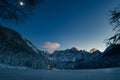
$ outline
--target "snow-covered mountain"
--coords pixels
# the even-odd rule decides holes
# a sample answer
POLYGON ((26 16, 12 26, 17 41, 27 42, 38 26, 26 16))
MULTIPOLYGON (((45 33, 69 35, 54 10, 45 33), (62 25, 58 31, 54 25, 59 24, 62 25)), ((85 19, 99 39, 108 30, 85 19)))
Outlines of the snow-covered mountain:
POLYGON ((59 51, 55 51, 53 54, 49 55, 49 62, 51 63, 48 63, 52 66, 56 68, 63 69, 73 69, 88 68, 94 68, 93 63, 99 61, 99 57, 100 59, 102 55, 102 53, 98 50, 91 51, 91 53, 84 50, 77 50, 74 46, 73 48, 59 51))
POLYGON ((81 60, 83 55, 79 54, 84 52, 85 54, 85 51, 79 51, 75 48, 71 48, 71 49, 62 50, 60 51, 56 51, 52 54, 50 55, 49 59, 53 60, 54 58, 54 61, 59 61, 63 62, 66 61, 70 61, 74 62, 79 59, 80 60, 81 60))
POLYGON ((43 65, 45 61, 44 58, 42 54, 43 52, 38 50, 33 44, 18 33, 15 31, 9 28, 4 27, 0 26, 0 63, 13 66, 24 66, 32 68, 38 68, 40 69, 44 67, 44 65, 43 65))
POLYGON ((48 60, 49 58, 49 64, 53 67, 60 69, 79 69, 86 68, 84 69, 93 68, 98 68, 113 67, 120 67, 120 44, 113 44, 109 46, 108 46, 104 52, 100 52, 99 50, 94 48, 92 49, 88 52, 84 50, 80 50, 80 51, 73 47, 74 48, 59 51, 55 51, 53 54, 49 55, 48 60))

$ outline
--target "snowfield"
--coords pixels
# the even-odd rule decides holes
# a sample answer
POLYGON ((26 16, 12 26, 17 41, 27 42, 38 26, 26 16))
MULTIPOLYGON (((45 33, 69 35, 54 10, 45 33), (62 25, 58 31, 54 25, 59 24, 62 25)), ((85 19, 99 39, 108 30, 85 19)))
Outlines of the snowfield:
POLYGON ((55 70, 51 71, 43 70, 32 70, 28 69, 24 70, 16 69, 6 69, 0 68, 0 80, 120 80, 120 68, 112 68, 102 69, 98 69, 82 70, 55 70))

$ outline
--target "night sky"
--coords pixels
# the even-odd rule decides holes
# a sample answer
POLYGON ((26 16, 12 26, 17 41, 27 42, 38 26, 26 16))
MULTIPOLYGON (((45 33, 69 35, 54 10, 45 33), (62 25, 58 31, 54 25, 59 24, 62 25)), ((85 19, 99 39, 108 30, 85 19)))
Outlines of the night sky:
POLYGON ((26 38, 32 42, 38 49, 43 50, 45 49, 42 47, 50 48, 48 47, 52 47, 51 49, 57 48, 58 50, 70 48, 75 46, 80 47, 84 49, 89 51, 92 48, 96 48, 102 51, 106 48, 106 43, 105 45, 104 40, 108 38, 113 34, 112 29, 113 28, 109 23, 109 18, 108 14, 110 9, 116 7, 120 1, 120 0, 43 0, 43 1, 40 5, 36 7, 33 14, 30 18, 23 22, 18 24, 8 23, 3 23, 5 26, 11 28, 15 30, 21 34, 26 38))

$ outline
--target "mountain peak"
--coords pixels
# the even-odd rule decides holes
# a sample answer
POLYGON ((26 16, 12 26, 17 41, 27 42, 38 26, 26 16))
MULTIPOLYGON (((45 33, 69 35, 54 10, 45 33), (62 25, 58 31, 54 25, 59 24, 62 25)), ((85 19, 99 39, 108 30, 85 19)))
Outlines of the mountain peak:
POLYGON ((95 48, 92 48, 89 52, 89 53, 93 53, 100 50, 97 49, 95 48))
POLYGON ((69 50, 76 50, 76 51, 78 50, 74 47, 73 47, 69 50))
POLYGON ((77 51, 83 50, 83 49, 77 46, 70 48, 77 51))

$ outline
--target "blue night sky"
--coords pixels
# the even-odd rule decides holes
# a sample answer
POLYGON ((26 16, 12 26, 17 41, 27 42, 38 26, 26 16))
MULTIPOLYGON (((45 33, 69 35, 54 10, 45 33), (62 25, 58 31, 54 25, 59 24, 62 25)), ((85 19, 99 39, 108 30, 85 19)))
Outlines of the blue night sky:
POLYGON ((7 27, 9 27, 15 30, 21 34, 26 38, 32 42, 38 49, 43 50, 44 50, 42 46, 43 46, 44 43, 49 42, 56 43, 60 44, 59 50, 64 49, 70 48, 74 46, 78 46, 86 50, 90 50, 92 48, 96 48, 102 51, 105 49, 106 45, 104 42, 105 39, 109 38, 112 34, 112 27, 109 23, 109 19, 108 15, 107 15, 111 7, 112 8, 113 8, 117 6, 119 2, 119 0, 43 0, 43 1, 39 6, 38 5, 34 11, 34 13, 31 18, 27 19, 26 21, 19 24, 13 24, 9 23, 7 24, 3 24, 7 27))

